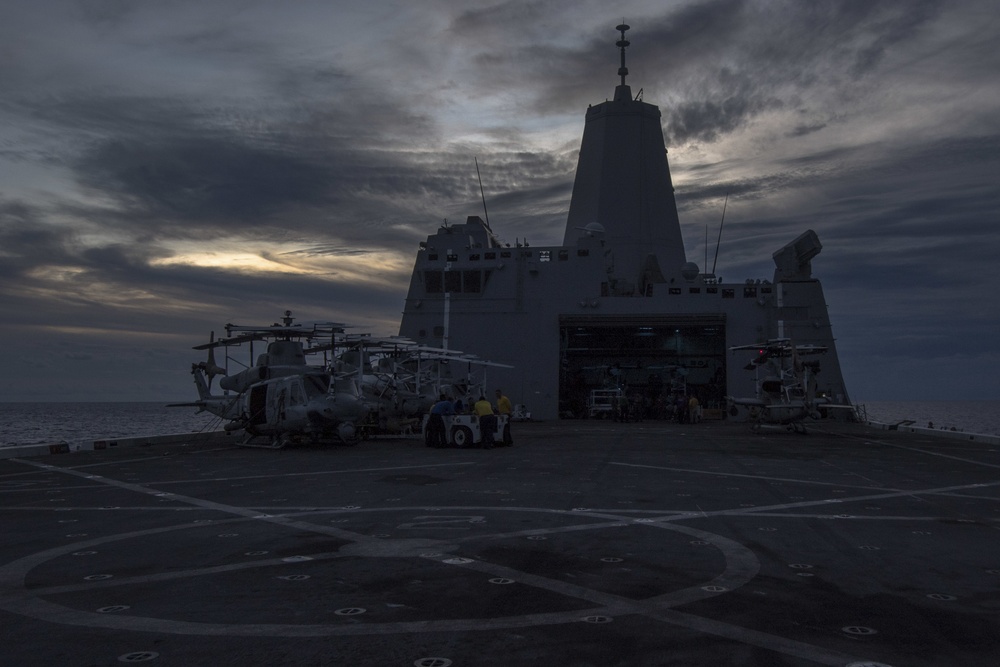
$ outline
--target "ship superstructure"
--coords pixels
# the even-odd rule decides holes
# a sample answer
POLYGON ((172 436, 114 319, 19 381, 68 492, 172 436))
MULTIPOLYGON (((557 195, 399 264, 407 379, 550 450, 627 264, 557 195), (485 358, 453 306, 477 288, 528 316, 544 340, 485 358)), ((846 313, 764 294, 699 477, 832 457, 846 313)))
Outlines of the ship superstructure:
POLYGON ((841 404, 848 401, 821 284, 812 274, 811 261, 822 249, 817 235, 809 229, 773 254, 776 267, 772 278, 725 284, 686 259, 658 108, 633 97, 625 76, 626 25, 620 25, 620 82, 612 99, 588 108, 563 245, 548 247, 502 244, 481 217, 471 215, 464 224, 442 226, 422 244, 417 254, 399 334, 426 345, 461 349, 515 368, 498 370, 492 379, 517 403, 527 404, 536 418, 584 417, 592 391, 613 388, 649 413, 681 396, 696 396, 705 408, 725 408, 725 397, 754 394, 754 377, 743 369, 747 359, 728 353, 730 347, 781 338, 828 347, 817 381, 819 394, 841 404))

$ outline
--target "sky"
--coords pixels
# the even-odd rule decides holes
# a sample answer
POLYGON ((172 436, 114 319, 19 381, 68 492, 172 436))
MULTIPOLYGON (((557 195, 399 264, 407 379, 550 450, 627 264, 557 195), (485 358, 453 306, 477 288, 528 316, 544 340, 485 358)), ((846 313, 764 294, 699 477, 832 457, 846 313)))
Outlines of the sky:
POLYGON ((417 0, 297 0, 293 2, 241 0, 38 0, 0 4, 0 379, 0 401, 170 401, 194 399, 189 365, 204 354, 190 349, 229 324, 275 323, 286 308, 302 321, 335 320, 378 334, 396 334, 418 245, 444 221, 482 214, 477 160, 492 226, 501 237, 540 246, 561 244, 587 106, 613 97, 619 63, 616 24, 629 23, 628 85, 660 110, 688 260, 713 263, 724 201, 728 197, 716 271, 727 283, 773 276, 772 253, 807 229, 816 230, 824 248, 811 264, 824 289, 851 400, 1000 399, 1000 48, 1000 16, 994 0, 621 0, 417 0))

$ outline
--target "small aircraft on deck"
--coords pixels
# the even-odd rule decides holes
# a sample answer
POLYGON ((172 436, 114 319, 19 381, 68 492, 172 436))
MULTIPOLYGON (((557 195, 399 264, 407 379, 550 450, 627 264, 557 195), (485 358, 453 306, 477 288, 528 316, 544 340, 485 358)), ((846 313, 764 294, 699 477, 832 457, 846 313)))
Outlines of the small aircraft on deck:
POLYGON ((328 322, 311 323, 307 326, 295 323, 290 311, 285 311, 282 323, 265 326, 226 325, 226 337, 215 341, 214 332, 209 343, 195 346, 196 350, 208 350, 208 361, 192 364, 192 371, 200 400, 190 403, 171 404, 171 407, 196 407, 230 421, 225 430, 245 430, 244 445, 252 445, 255 437, 271 438, 270 447, 281 447, 288 443, 305 439, 315 442, 332 440, 346 444, 357 444, 359 424, 367 418, 371 407, 362 394, 354 376, 337 373, 327 366, 307 365, 305 343, 319 340, 330 341, 329 350, 345 340, 344 324, 328 322), (239 363, 229 350, 249 343, 251 365, 244 365, 244 370, 231 374, 227 370, 230 362, 239 363), (266 352, 253 359, 253 344, 257 341, 267 341, 266 352), (221 374, 219 386, 225 393, 217 396, 211 393, 212 379, 221 374), (226 367, 219 366, 214 357, 217 348, 225 349, 226 367))
MULTIPOLYGON (((420 345, 406 338, 394 337, 382 338, 364 337, 338 356, 333 365, 339 373, 358 376, 359 387, 373 410, 364 425, 364 433, 390 433, 419 432, 422 418, 442 394, 471 406, 479 396, 486 393, 486 368, 510 366, 480 359, 476 356, 458 351, 420 345)), ((306 352, 319 351, 319 347, 306 352)))
POLYGON ((750 360, 745 369, 755 371, 756 398, 742 398, 726 397, 730 412, 734 416, 739 413, 738 405, 748 408, 752 431, 757 432, 767 427, 782 428, 799 433, 806 433, 805 419, 820 419, 829 410, 847 409, 853 411, 853 406, 833 404, 829 398, 817 395, 816 375, 820 365, 818 360, 805 360, 801 357, 821 354, 827 351, 828 347, 813 345, 796 345, 788 338, 769 339, 766 343, 735 346, 730 348, 731 352, 756 350, 757 355, 750 360))

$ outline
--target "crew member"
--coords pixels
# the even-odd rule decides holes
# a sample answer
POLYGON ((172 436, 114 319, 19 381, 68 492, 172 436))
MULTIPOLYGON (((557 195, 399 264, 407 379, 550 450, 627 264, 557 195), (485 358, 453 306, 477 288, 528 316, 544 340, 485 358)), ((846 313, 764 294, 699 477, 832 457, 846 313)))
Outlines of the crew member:
POLYGON ((693 424, 700 423, 701 419, 701 410, 698 398, 694 395, 692 395, 688 402, 689 422, 693 424))
POLYGON ((497 421, 491 403, 481 395, 473 407, 474 413, 478 416, 479 426, 481 434, 481 441, 483 449, 492 449, 494 446, 494 433, 497 421))
POLYGON ((685 395, 679 394, 676 399, 676 410, 677 422, 683 424, 687 422, 688 416, 688 401, 685 395))
POLYGON ((445 426, 443 417, 455 414, 454 406, 450 400, 442 393, 438 401, 431 408, 425 435, 425 442, 426 446, 440 448, 445 447, 447 443, 445 430, 445 426))
POLYGON ((504 428, 503 435, 503 445, 512 447, 513 443, 510 433, 510 425, 513 409, 510 399, 503 394, 501 389, 496 389, 496 406, 498 415, 507 415, 507 423, 504 428))

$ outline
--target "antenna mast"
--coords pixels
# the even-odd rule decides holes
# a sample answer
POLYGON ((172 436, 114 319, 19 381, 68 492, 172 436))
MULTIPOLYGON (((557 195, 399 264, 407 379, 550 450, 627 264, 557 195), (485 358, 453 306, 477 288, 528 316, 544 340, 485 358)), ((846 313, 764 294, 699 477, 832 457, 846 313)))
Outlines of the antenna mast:
POLYGON ((624 87, 626 84, 626 77, 628 74, 628 68, 626 67, 625 54, 625 50, 630 44, 629 40, 626 39, 625 32, 630 29, 629 25, 625 24, 623 19, 622 23, 615 28, 621 33, 621 39, 615 44, 620 50, 620 67, 617 73, 621 76, 621 81, 620 85, 624 87))
POLYGON ((484 208, 484 212, 486 220, 486 227, 488 231, 492 232, 489 221, 488 214, 485 197, 483 189, 482 181, 478 165, 478 159, 474 156, 475 163, 477 171, 477 177, 479 181, 480 190, 484 208))
POLYGON ((720 227, 717 241, 717 245, 716 249, 715 256, 713 263, 712 275, 714 276, 716 267, 719 249, 719 245, 721 244, 722 229, 723 227, 727 203, 728 203, 728 197, 729 193, 727 192, 724 203, 724 207, 720 223, 720 227))
POLYGON ((703 270, 707 271, 707 265, 708 243, 708 226, 706 223, 705 228, 705 241, 704 248, 705 258, 703 266, 703 270))

